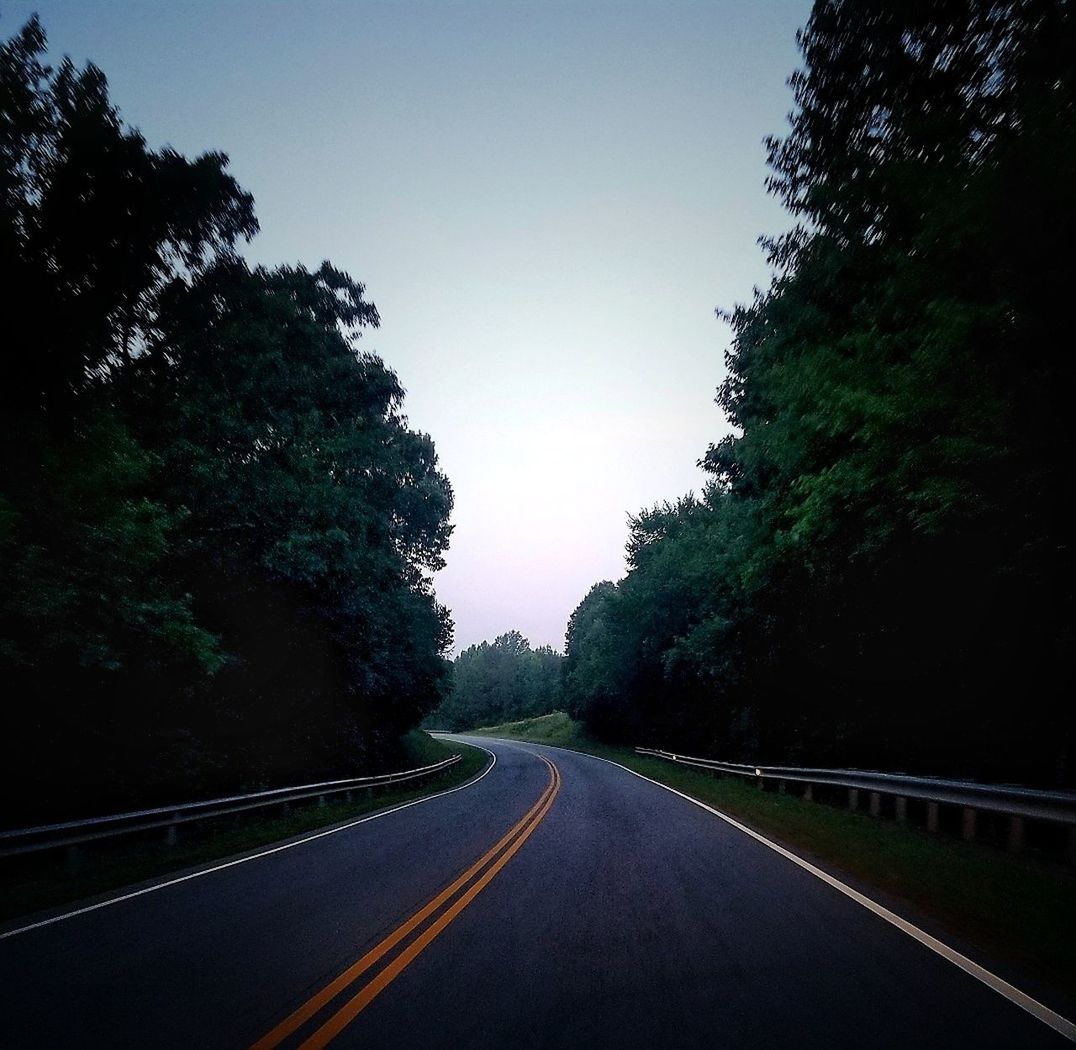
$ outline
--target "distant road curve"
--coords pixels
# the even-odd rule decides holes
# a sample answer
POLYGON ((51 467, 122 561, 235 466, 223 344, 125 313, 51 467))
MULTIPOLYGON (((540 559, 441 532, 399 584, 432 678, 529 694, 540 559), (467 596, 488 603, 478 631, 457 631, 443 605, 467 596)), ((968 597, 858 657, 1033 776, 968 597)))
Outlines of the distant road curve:
POLYGON ((0 939, 0 1045, 7 1047, 337 1047, 415 1048, 482 1047, 804 1047, 1027 1048, 1072 1046, 1068 1038, 834 887, 732 824, 615 765, 558 749, 476 738, 498 758, 489 774, 464 789, 188 879, 0 939))

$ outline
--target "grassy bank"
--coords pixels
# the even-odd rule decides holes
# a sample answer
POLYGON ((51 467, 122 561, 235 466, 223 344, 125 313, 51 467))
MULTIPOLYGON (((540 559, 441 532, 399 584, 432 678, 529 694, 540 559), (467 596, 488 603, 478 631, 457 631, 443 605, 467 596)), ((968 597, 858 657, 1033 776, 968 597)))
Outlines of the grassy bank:
POLYGON ((1011 855, 991 847, 929 834, 921 829, 776 792, 764 792, 740 778, 721 778, 597 742, 563 712, 474 731, 476 735, 498 736, 570 748, 608 758, 711 805, 823 867, 885 898, 910 917, 919 917, 1070 996, 1076 987, 1076 876, 1072 871, 1029 856, 1011 855))
POLYGON ((488 756, 477 748, 435 740, 424 733, 415 732, 406 741, 409 769, 432 764, 458 752, 463 760, 448 769, 415 784, 377 788, 367 797, 347 803, 329 801, 324 807, 300 802, 287 814, 262 815, 240 814, 214 820, 202 829, 193 824, 180 828, 180 842, 167 846, 160 831, 147 838, 123 839, 80 847, 74 858, 57 851, 0 859, 0 920, 8 920, 47 908, 87 898, 234 855, 310 831, 431 794, 462 783, 476 775, 488 761, 488 756))

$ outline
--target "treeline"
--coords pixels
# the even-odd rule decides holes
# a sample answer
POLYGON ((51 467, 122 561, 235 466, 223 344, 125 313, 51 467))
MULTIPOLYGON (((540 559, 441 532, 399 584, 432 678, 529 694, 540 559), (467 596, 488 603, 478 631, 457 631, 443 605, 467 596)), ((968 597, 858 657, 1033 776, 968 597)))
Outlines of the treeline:
POLYGON ((492 643, 483 641, 464 650, 452 663, 446 700, 428 717, 427 724, 432 728, 458 730, 501 724, 551 712, 563 706, 562 666, 564 658, 549 646, 532 649, 529 642, 519 631, 513 630, 496 638, 492 643))
POLYGON ((377 356, 356 350, 354 340, 379 320, 361 285, 332 266, 250 268, 235 249, 259 230, 251 197, 236 184, 220 152, 187 159, 171 149, 154 150, 118 117, 99 69, 44 66, 45 35, 35 18, 0 50, 0 252, 5 290, 3 412, 5 432, 0 467, 0 680, 4 681, 2 786, 9 820, 233 787, 366 769, 392 759, 396 740, 439 702, 452 625, 428 583, 447 545, 452 494, 429 437, 407 429, 401 383, 377 356))
POLYGON ((775 274, 769 287, 723 316, 734 332, 718 402, 736 431, 710 448, 701 463, 715 478, 701 495, 645 510, 632 520, 625 579, 595 586, 572 615, 565 654, 568 709, 604 735, 638 743, 667 743, 749 761, 861 765, 1057 783, 1073 783, 1073 553, 1070 516, 1074 493, 1072 288, 1076 285, 1076 10, 1064 0, 895 4, 871 0, 819 0, 799 40, 805 65, 792 79, 796 103, 788 136, 769 141, 770 186, 799 222, 793 233, 764 243, 775 274))

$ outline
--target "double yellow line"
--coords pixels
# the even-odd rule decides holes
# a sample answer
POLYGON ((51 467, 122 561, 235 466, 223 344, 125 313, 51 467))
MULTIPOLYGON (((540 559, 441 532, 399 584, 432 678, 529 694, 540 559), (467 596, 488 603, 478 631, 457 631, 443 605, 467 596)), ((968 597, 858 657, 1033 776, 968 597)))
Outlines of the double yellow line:
POLYGON ((463 911, 519 850, 548 812, 559 790, 560 774, 554 764, 539 755, 549 768, 550 781, 542 795, 526 814, 486 853, 451 884, 254 1044, 250 1050, 272 1050, 314 1018, 432 917, 438 916, 397 955, 364 984, 301 1043, 298 1050, 317 1050, 326 1046, 360 1013, 463 911))

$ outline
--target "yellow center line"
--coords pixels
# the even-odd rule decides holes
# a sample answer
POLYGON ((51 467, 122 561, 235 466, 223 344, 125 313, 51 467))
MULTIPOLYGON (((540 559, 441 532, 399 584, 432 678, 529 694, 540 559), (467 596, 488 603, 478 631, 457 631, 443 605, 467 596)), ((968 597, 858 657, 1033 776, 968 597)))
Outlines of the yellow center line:
POLYGON ((321 1050, 349 1024, 463 911, 508 862, 537 828, 552 805, 559 790, 560 776, 555 766, 551 766, 554 776, 552 791, 529 826, 482 876, 479 880, 387 966, 371 980, 333 1016, 300 1045, 299 1050, 321 1050))
POLYGON ((353 964, 345 970, 264 1036, 252 1045, 250 1050, 272 1050, 314 1016, 367 970, 375 964, 434 913, 464 886, 521 831, 546 803, 551 801, 559 782, 559 774, 553 765, 543 758, 550 769, 550 783, 537 801, 517 823, 488 851, 450 885, 353 964))

